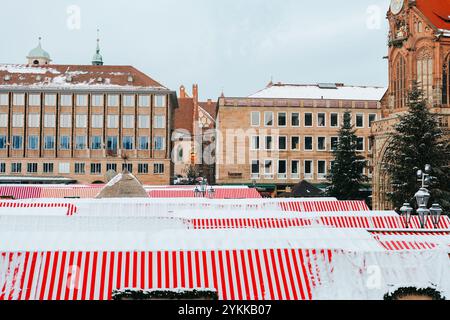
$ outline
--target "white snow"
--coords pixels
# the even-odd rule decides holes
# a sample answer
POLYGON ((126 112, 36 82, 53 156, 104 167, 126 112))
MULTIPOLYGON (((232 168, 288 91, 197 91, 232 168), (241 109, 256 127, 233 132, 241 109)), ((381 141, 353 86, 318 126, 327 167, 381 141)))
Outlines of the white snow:
POLYGON ((55 69, 48 67, 33 67, 26 65, 16 65, 0 64, 0 71, 5 71, 9 73, 18 74, 46 74, 44 73, 60 74, 60 72, 55 69))

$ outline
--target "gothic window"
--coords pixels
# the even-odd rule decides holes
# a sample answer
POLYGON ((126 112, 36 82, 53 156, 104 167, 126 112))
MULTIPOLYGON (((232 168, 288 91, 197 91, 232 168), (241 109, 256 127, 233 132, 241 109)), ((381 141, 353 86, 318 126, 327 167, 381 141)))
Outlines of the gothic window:
POLYGON ((450 104, 449 98, 450 90, 450 78, 449 80, 450 72, 450 56, 449 56, 443 66, 442 77, 442 103, 443 105, 450 104))
POLYGON ((433 60, 431 52, 427 50, 422 50, 424 51, 420 52, 417 58, 417 80, 419 87, 423 92, 423 96, 428 102, 433 103, 433 60))
POLYGON ((406 105, 406 98, 407 94, 406 92, 407 88, 406 75, 406 65, 405 58, 400 55, 394 63, 393 88, 393 93, 395 101, 395 108, 398 109, 404 108, 406 105))

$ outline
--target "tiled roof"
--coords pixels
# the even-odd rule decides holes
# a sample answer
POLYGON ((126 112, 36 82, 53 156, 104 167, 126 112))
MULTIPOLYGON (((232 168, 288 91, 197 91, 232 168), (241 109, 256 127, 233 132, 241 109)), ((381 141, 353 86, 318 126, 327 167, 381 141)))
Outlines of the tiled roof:
POLYGON ((179 98, 178 103, 179 107, 174 112, 174 119, 175 129, 182 129, 187 130, 192 133, 193 131, 193 120, 194 106, 194 102, 192 98, 179 98))
POLYGON ((29 86, 33 87, 56 88, 91 89, 95 88, 102 89, 109 89, 128 88, 132 89, 139 88, 143 89, 147 88, 167 90, 167 88, 148 76, 131 66, 103 66, 81 65, 54 65, 36 66, 22 65, 0 64, 0 87, 4 86, 11 87, 29 86))
POLYGON ((416 7, 436 28, 446 30, 450 30, 450 0, 416 0, 416 7))
POLYGON ((204 110, 210 115, 212 119, 215 119, 216 117, 216 102, 210 100, 206 102, 199 102, 199 106, 204 110))

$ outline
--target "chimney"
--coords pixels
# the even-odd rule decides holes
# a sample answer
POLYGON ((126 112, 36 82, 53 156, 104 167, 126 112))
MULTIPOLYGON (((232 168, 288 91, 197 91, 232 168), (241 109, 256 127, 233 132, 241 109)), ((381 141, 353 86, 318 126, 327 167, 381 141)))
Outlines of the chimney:
POLYGON ((194 83, 192 93, 194 101, 196 102, 200 101, 198 99, 198 86, 199 85, 195 84, 194 83))
POLYGON ((180 92, 179 94, 180 98, 186 98, 186 91, 184 85, 180 86, 180 92))

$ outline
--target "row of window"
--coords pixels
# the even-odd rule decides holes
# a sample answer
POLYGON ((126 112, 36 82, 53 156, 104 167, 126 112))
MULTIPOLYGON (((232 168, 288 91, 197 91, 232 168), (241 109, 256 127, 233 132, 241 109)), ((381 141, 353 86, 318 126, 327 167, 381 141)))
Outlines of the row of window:
MULTIPOLYGON (((36 113, 28 114, 27 127, 32 128, 40 128, 40 114, 36 113)), ((135 126, 135 115, 122 115, 122 128, 127 129, 133 129, 135 126)), ((45 128, 56 128, 56 114, 44 114, 43 124, 45 128)), ((139 129, 150 129, 150 115, 139 115, 138 118, 137 125, 139 129)), ((75 115, 75 128, 87 128, 88 115, 84 114, 75 115)), ((114 129, 119 128, 119 115, 108 115, 106 119, 106 124, 107 128, 114 129)), ((62 128, 72 128, 72 114, 61 114, 59 126, 62 128)), ((91 115, 91 128, 103 128, 104 124, 104 115, 91 115)), ((20 128, 24 127, 24 114, 20 113, 15 113, 12 118, 12 127, 16 128, 20 128)), ((164 129, 166 126, 166 117, 163 115, 156 115, 154 118, 153 127, 156 129, 164 129)), ((0 127, 6 128, 8 125, 8 114, 4 113, 0 113, 0 127)))
MULTIPOLYGON (((150 107, 151 103, 151 95, 138 95, 136 99, 136 96, 127 94, 120 96, 116 94, 111 94, 106 97, 107 102, 107 106, 114 107, 118 107, 119 105, 120 99, 122 99, 122 106, 127 107, 134 107, 137 99, 137 105, 140 107, 150 107)), ((74 102, 76 106, 84 107, 88 107, 89 97, 87 94, 78 94, 73 96, 70 94, 61 94, 59 97, 59 105, 65 107, 72 107, 74 102)), ((91 94, 91 105, 95 107, 103 107, 104 105, 105 96, 100 94, 91 94)), ((28 106, 41 106, 41 94, 28 94, 28 106)), ((44 106, 56 106, 57 102, 57 94, 44 94, 44 106)), ((21 106, 25 105, 25 93, 13 93, 13 105, 17 106, 21 106)), ((166 95, 155 95, 153 100, 155 107, 166 107, 166 95)), ((9 106, 9 94, 0 94, 0 106, 9 106)))
MULTIPOLYGON (((341 115, 338 113, 330 113, 328 121, 326 113, 321 112, 316 114, 316 127, 331 127, 336 128, 340 127, 340 121, 341 115)), ((291 127, 300 127, 301 123, 301 118, 300 113, 296 112, 290 113, 290 119, 288 119, 288 112, 278 112, 276 125, 279 127, 288 127, 288 120, 291 127)), ((268 127, 273 127, 275 124, 275 113, 271 111, 265 111, 263 114, 263 126, 268 127)), ((303 113, 303 127, 314 127, 314 113, 303 113)), ((261 127, 261 112, 257 111, 253 111, 251 114, 251 126, 256 127, 261 127)), ((355 114, 355 126, 358 128, 365 128, 366 124, 366 114, 355 114)), ((373 122, 377 120, 377 114, 369 114, 367 117, 367 124, 369 128, 372 127, 373 122)))
MULTIPOLYGON (((106 146, 103 142, 103 136, 92 136, 90 148, 92 150, 99 150, 105 148, 111 151, 117 151, 118 147, 118 136, 110 136, 106 137, 106 146)), ((141 150, 149 150, 150 145, 148 136, 139 136, 137 139, 137 145, 135 146, 134 136, 122 136, 122 149, 127 150, 132 150, 136 149, 141 150)), ((60 150, 71 150, 71 136, 60 136, 58 148, 60 150)), ((87 136, 76 136, 74 148, 77 150, 84 150, 88 148, 87 143, 87 136)), ((35 135, 28 136, 27 150, 39 150, 39 136, 35 135)), ((158 151, 166 149, 165 141, 165 137, 159 136, 155 136, 153 142, 153 149, 158 151)), ((23 149, 23 136, 12 136, 11 146, 13 150, 19 150, 23 149)), ((55 150, 55 136, 45 136, 43 146, 44 150, 55 150)), ((8 145, 8 141, 6 136, 0 136, 0 149, 6 149, 8 145)))
MULTIPOLYGON (((290 146, 288 146, 288 136, 279 136, 276 141, 274 136, 266 136, 262 137, 258 136, 251 136, 251 151, 266 150, 273 150, 286 151, 290 150, 294 151, 298 151, 302 150, 300 143, 300 136, 290 136, 290 146), (260 142, 262 138, 264 142, 260 142)), ((305 136, 303 140, 303 150, 306 151, 327 151, 335 151, 339 142, 339 137, 329 137, 329 150, 327 147, 327 137, 316 137, 316 145, 314 149, 314 137, 310 136, 305 136)), ((357 137, 357 151, 365 151, 365 137, 357 137)), ((369 143, 368 150, 372 150, 372 140, 368 139, 369 143)))
MULTIPOLYGON (((38 169, 38 163, 26 163, 26 173, 38 173, 51 174, 55 173, 56 168, 54 163, 42 163, 42 168, 40 173, 38 169)), ((91 163, 89 169, 90 174, 98 175, 102 173, 102 163, 91 163)), ((71 174, 70 163, 58 163, 58 174, 71 174)), ((86 163, 74 163, 74 174, 86 174, 86 163)), ((24 169, 22 163, 18 162, 19 163, 11 163, 11 173, 16 174, 22 173, 24 169)), ((139 163, 137 167, 137 174, 149 174, 149 164, 145 163, 139 163)), ((164 174, 165 170, 164 164, 160 163, 155 163, 153 166, 153 174, 164 174)), ((106 163, 106 171, 113 170, 117 172, 117 164, 113 163, 106 163)), ((122 164, 122 170, 126 169, 133 174, 133 164, 122 164)), ((6 173, 6 163, 0 163, 0 173, 6 173)))
MULTIPOLYGON (((281 180, 286 179, 300 179, 301 170, 300 167, 300 160, 290 160, 290 168, 288 168, 288 160, 279 160, 267 159, 263 161, 257 160, 251 160, 251 179, 277 179, 281 180), (276 174, 274 173, 276 168, 276 174)), ((313 179, 315 173, 318 179, 326 179, 328 173, 330 169, 334 165, 334 161, 330 161, 328 168, 326 160, 316 160, 316 170, 314 160, 303 160, 303 174, 305 179, 313 179)))

